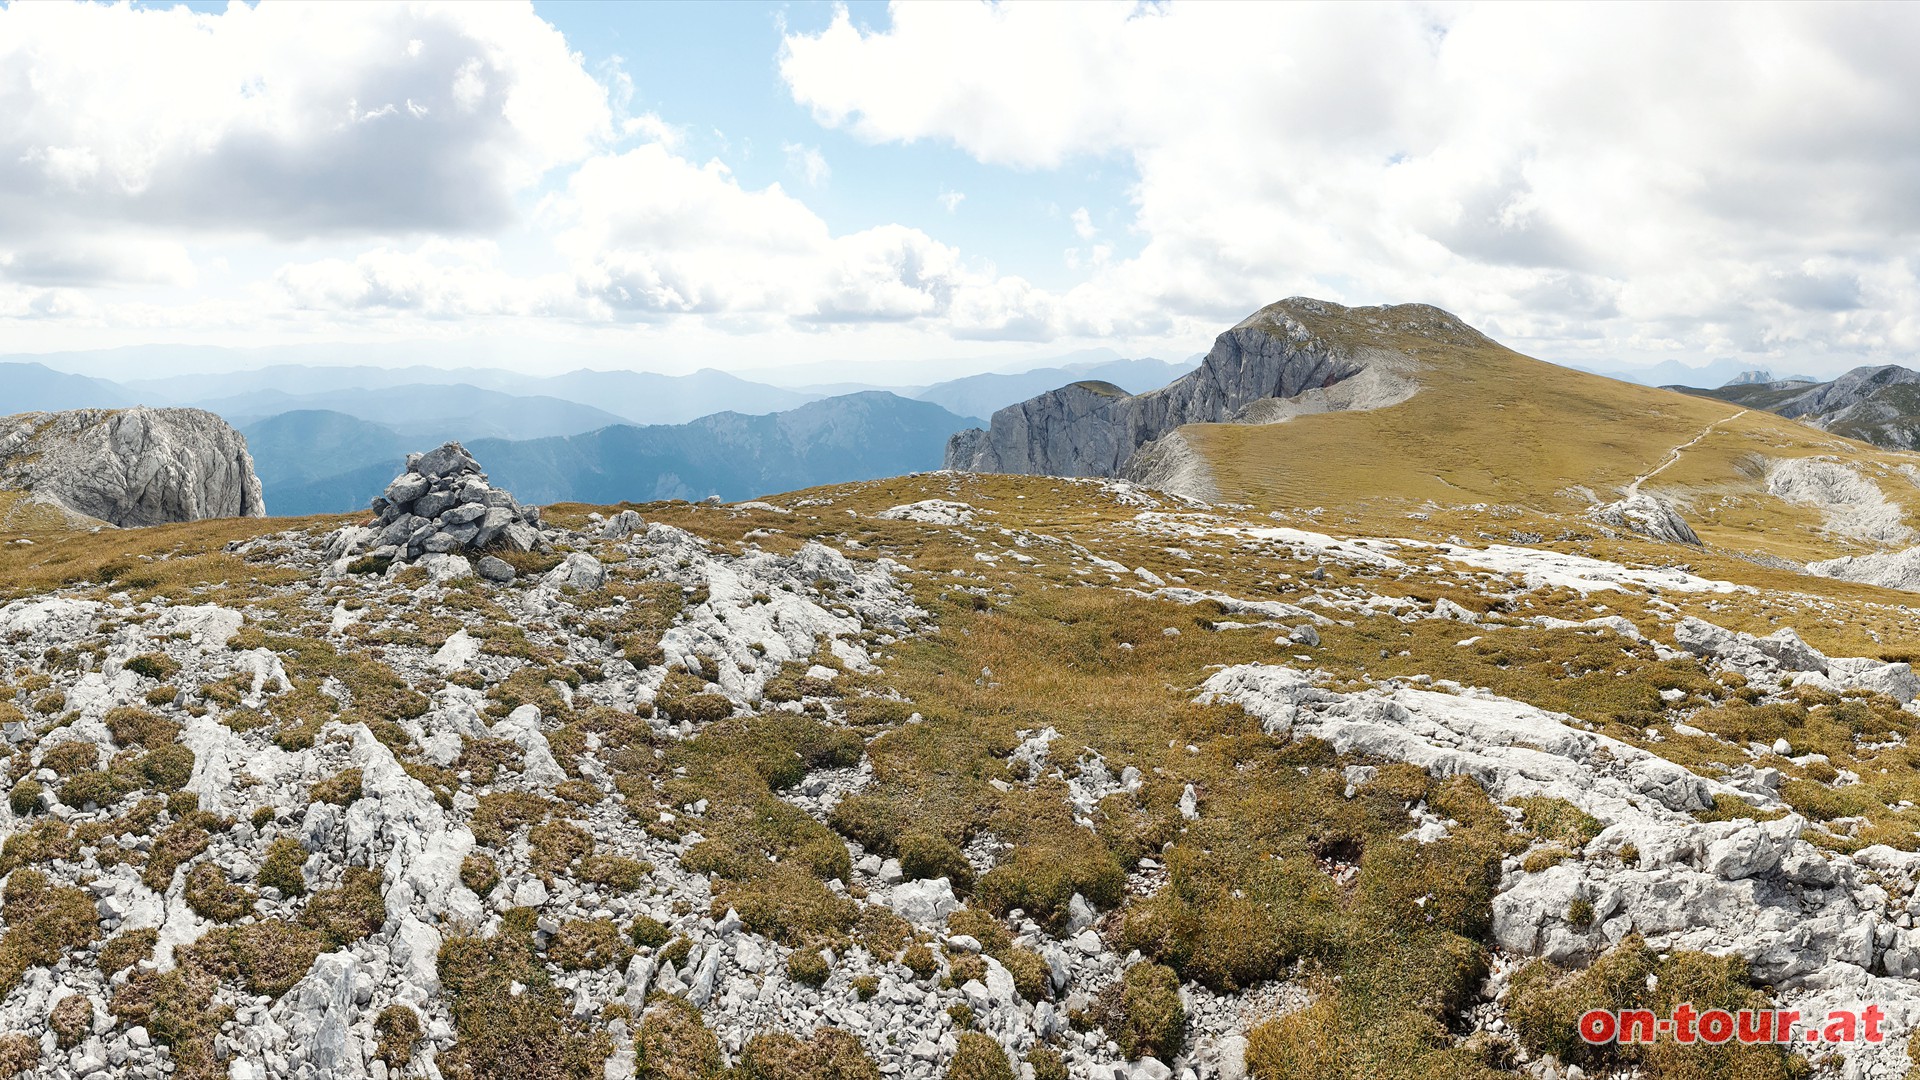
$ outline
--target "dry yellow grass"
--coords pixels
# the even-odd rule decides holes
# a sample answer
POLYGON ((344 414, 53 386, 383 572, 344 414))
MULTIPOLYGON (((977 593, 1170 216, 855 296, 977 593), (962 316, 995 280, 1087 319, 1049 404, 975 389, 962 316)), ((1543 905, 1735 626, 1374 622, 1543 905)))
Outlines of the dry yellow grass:
POLYGON ((1857 467, 1910 513, 1920 509, 1920 488, 1894 468, 1920 465, 1920 455, 1879 449, 1761 411, 1591 375, 1527 357, 1490 341, 1437 341, 1384 331, 1355 319, 1320 328, 1360 348, 1378 348, 1415 356, 1422 390, 1406 402, 1380 409, 1309 415, 1270 425, 1211 424, 1183 427, 1182 433, 1206 461, 1223 498, 1275 510, 1332 509, 1375 528, 1410 511, 1491 504, 1543 515, 1572 516, 1589 506, 1582 487, 1604 502, 1614 499, 1637 478, 1657 471, 1644 490, 1677 501, 1707 544, 1805 561, 1874 549, 1872 545, 1824 533, 1820 513, 1767 495, 1763 473, 1769 460, 1826 455, 1857 467), (1669 454, 1691 442, 1669 465, 1669 454))

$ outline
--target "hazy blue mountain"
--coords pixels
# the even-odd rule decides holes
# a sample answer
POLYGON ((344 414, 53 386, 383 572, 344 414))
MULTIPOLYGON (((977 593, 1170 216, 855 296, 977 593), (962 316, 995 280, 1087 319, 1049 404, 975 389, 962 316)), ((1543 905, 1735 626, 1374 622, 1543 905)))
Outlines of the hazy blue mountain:
MULTIPOLYGON (((337 410, 385 422, 403 422, 362 412, 348 404, 364 395, 416 391, 423 387, 446 387, 572 402, 597 411, 597 421, 565 430, 488 432, 501 437, 526 438, 576 433, 619 421, 641 424, 679 423, 724 410, 759 413, 789 409, 828 394, 779 388, 710 369, 679 376, 637 371, 581 369, 557 376, 537 377, 500 369, 443 369, 417 365, 405 367, 278 365, 253 371, 177 376, 139 381, 128 385, 150 399, 171 404, 189 404, 248 419, 295 409, 337 410)), ((444 405, 434 405, 434 416, 445 415, 444 405)))
POLYGON ((1174 363, 1153 359, 1137 359, 1080 363, 1016 373, 993 373, 976 375, 940 383, 911 394, 917 399, 933 402, 957 414, 987 417, 1002 408, 1079 381, 1100 381, 1112 383, 1133 394, 1157 389, 1197 367, 1197 362, 1174 363))
POLYGON ((354 389, 304 394, 265 389, 194 403, 238 425, 249 425, 257 420, 287 412, 319 410, 337 412, 389 427, 415 441, 490 438, 524 439, 580 433, 624 421, 619 415, 556 397, 509 394, 463 384, 447 385, 411 384, 372 389, 354 389))
POLYGON ((1906 450, 1920 449, 1920 372, 1893 364, 1857 367, 1832 380, 1818 383, 1804 378, 1729 383, 1713 389, 1672 386, 1667 388, 1774 412, 1833 433, 1893 449, 1906 450))
MULTIPOLYGON (((403 471, 405 458, 404 452, 388 459, 361 465, 342 473, 301 482, 289 482, 276 487, 263 483, 269 514, 276 516, 349 513, 367 510, 372 499, 381 493, 392 480, 403 471)), ((409 452, 427 447, 415 447, 410 444, 409 452)))
POLYGON ((0 363, 0 415, 37 411, 55 411, 93 407, 121 407, 140 403, 123 387, 107 381, 59 372, 38 363, 0 363))
POLYGON ((1032 355, 1011 358, 982 356, 910 359, 793 361, 784 358, 777 366, 737 369, 734 373, 742 378, 795 389, 819 391, 829 387, 870 387, 913 397, 910 387, 925 387, 960 376, 987 373, 1017 374, 1028 371, 1104 364, 1123 359, 1117 351, 1104 346, 1068 352, 1032 355))
POLYGON ((948 435, 980 423, 931 404, 876 391, 826 399, 773 415, 715 414, 681 425, 619 426, 572 437, 513 442, 488 440, 469 446, 496 482, 528 502, 580 501, 603 503, 680 498, 698 499, 715 493, 730 501, 817 485, 881 477, 939 468, 948 435))
POLYGON ((1562 365, 1570 368, 1642 385, 1663 387, 1677 385, 1696 387, 1720 387, 1751 371, 1750 363, 1734 358, 1721 358, 1695 366, 1675 360, 1667 360, 1647 367, 1628 369, 1604 369, 1577 364, 1562 365))
POLYGON ((926 384, 910 386, 906 385, 853 382, 834 382, 790 387, 794 391, 806 394, 816 399, 828 397, 841 396, 870 391, 884 391, 911 398, 919 396, 920 392, 929 388, 926 384))
POLYGON ((328 409, 300 409, 251 423, 240 430, 253 457, 253 471, 267 491, 267 498, 279 498, 280 490, 338 475, 378 461, 389 464, 403 461, 416 442, 393 429, 328 409))
POLYGON ((1763 386, 1778 383, 1814 383, 1819 381, 1809 376, 1799 375, 1790 375, 1776 378, 1771 372, 1765 369, 1755 369, 1744 372, 1723 384, 1721 388, 1729 388, 1745 386, 1763 386))
MULTIPOLYGON (((161 343, 28 354, 0 354, 0 361, 41 362, 57 370, 122 382, 163 381, 170 376, 227 373, 240 377, 285 368, 308 368, 318 371, 359 367, 380 371, 431 373, 403 379, 410 382, 468 382, 493 388, 489 372, 525 378, 517 373, 532 361, 544 366, 544 370, 564 370, 572 367, 621 365, 628 358, 606 346, 501 337, 377 341, 337 341, 243 347, 161 343)), ((311 389, 340 388, 328 384, 311 389)))
POLYGON ((465 385, 512 393, 537 393, 528 386, 539 380, 507 370, 480 368, 441 368, 424 365, 401 366, 276 364, 247 370, 188 374, 126 381, 123 385, 151 400, 171 404, 195 404, 267 391, 297 396, 375 390, 412 385, 465 385))
POLYGON ((704 369, 681 377, 634 371, 604 371, 581 369, 567 374, 530 381, 529 391, 588 404, 615 414, 635 424, 678 424, 725 410, 755 415, 791 409, 825 395, 781 388, 744 379, 713 369, 704 369))
MULTIPOLYGON (((866 392, 821 400, 769 416, 723 412, 678 425, 616 425, 578 435, 527 440, 463 440, 495 482, 526 502, 584 501, 602 503, 720 495, 730 501, 822 484, 883 477, 939 467, 948 436, 983 421, 954 414, 938 406, 884 392, 866 392)), ((431 448, 374 424, 357 427, 352 417, 308 412, 248 426, 244 433, 262 431, 292 450, 302 437, 312 438, 315 458, 324 455, 349 463, 334 475, 301 477, 293 465, 273 463, 279 482, 264 479, 270 513, 287 516, 362 510, 400 470, 407 452, 431 448), (355 446, 367 446, 363 461, 352 461, 355 446), (401 443, 382 441, 382 431, 401 443)))

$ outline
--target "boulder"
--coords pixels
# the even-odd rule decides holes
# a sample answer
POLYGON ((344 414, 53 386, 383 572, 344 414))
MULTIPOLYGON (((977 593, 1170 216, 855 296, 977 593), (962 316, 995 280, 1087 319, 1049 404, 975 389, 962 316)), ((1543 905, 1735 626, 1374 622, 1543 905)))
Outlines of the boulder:
POLYGON ((479 464, 459 442, 450 442, 424 454, 408 459, 409 470, 431 479, 459 478, 482 473, 479 464))
POLYGON ((930 499, 908 504, 894 506, 875 515, 878 519, 948 525, 962 525, 971 523, 974 519, 976 508, 964 502, 948 500, 930 499))
POLYGON ((1621 500, 1598 507, 1589 512, 1589 517, 1600 523, 1627 530, 1657 541, 1701 546, 1702 542, 1698 535, 1681 517, 1673 505, 1667 501, 1648 494, 1637 492, 1621 500))
POLYGON ((563 562, 548 573, 541 582, 544 586, 554 589, 571 589, 582 592, 597 590, 606 584, 607 574, 602 564, 591 555, 576 552, 568 554, 563 562))
POLYGON ((87 409, 55 413, 26 413, 0 419, 0 489, 24 491, 69 513, 125 527, 226 517, 265 517, 261 485, 243 437, 217 415, 199 410, 135 408, 121 410, 87 409))
POLYGON ((1830 660, 1805 642, 1791 627, 1784 628, 1764 637, 1729 630, 1688 615, 1674 630, 1675 644, 1698 656, 1719 660, 1744 673, 1793 672, 1828 673, 1830 660))
POLYGON ((448 509, 438 516, 442 527, 461 525, 479 521, 487 515, 489 508, 482 503, 472 502, 448 509))
POLYGON ((942 877, 933 879, 923 879, 906 882, 894 887, 886 903, 908 921, 920 926, 937 927, 943 926, 948 916, 960 906, 952 890, 949 879, 942 877))
POLYGON ((427 478, 415 472, 408 472, 396 478, 387 486, 383 497, 388 505, 413 504, 428 493, 430 484, 427 478))
POLYGON ((599 532, 603 538, 611 540, 622 540, 644 530, 645 522, 637 512, 627 509, 606 520, 600 527, 599 532))
POLYGON ((477 573, 485 580, 499 584, 511 582, 516 578, 517 573, 512 565, 495 556, 489 555, 481 558, 476 565, 477 573))

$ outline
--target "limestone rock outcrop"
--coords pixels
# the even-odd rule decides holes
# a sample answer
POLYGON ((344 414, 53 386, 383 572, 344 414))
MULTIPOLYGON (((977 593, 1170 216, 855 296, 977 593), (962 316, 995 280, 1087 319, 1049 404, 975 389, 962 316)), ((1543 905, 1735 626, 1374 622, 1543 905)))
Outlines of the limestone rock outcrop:
POLYGON ((71 512, 118 526, 141 526, 224 517, 264 517, 262 489, 244 438, 221 418, 203 410, 136 407, 122 410, 86 409, 54 413, 24 413, 0 419, 0 489, 21 491, 71 512))
POLYGON ((1595 521, 1664 542, 1700 546, 1703 541, 1669 501, 1644 493, 1635 493, 1621 500, 1598 507, 1588 513, 1595 521))
POLYGON ((944 467, 955 470, 1073 476, 1135 477, 1138 453, 1187 423, 1276 422, 1307 413, 1383 406, 1405 400, 1418 390, 1414 359, 1386 344, 1397 333, 1413 331, 1437 340, 1476 344, 1485 338, 1445 311, 1421 304, 1357 309, 1299 297, 1269 305, 1219 336, 1201 367, 1159 390, 1133 396, 1108 383, 1078 382, 995 412, 988 429, 959 432, 949 441, 944 467))
POLYGON ((408 456, 405 472, 394 479, 370 507, 377 516, 372 525, 342 529, 329 540, 328 557, 337 559, 366 553, 409 562, 430 554, 455 554, 502 549, 522 552, 543 549, 546 545, 537 508, 523 506, 507 491, 492 487, 479 464, 459 442, 450 442, 432 451, 408 456))

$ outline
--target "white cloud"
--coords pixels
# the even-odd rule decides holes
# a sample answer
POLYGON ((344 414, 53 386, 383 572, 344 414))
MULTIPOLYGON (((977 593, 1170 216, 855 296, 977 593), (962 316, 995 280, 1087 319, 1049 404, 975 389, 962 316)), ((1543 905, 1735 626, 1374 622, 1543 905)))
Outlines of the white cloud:
POLYGON ((336 258, 284 265, 272 276, 278 300, 294 310, 377 314, 402 314, 430 319, 452 319, 488 316, 590 316, 593 312, 566 274, 521 279, 501 267, 498 248, 488 241, 435 241, 408 251, 380 248, 349 259, 336 258))
POLYGON ((356 318, 387 314, 431 319, 551 317, 592 321, 663 323, 695 316, 739 332, 917 322, 964 337, 1047 337, 1053 332, 1053 304, 1017 279, 1000 279, 988 268, 967 266, 959 251, 916 229, 887 224, 835 237, 820 216, 776 184, 758 190, 743 187, 724 163, 696 164, 657 142, 587 160, 571 176, 564 191, 544 201, 539 215, 571 269, 530 279, 515 276, 489 241, 429 241, 409 250, 384 247, 355 256, 285 264, 274 274, 271 301, 297 311, 337 313, 356 318))
MULTIPOLYGON (((581 57, 525 4, 233 5, 221 14, 97 5, 0 7, 0 74, 0 165, 0 317, 126 328, 203 323, 303 329, 546 320, 606 326, 698 320, 734 332, 914 323, 937 328, 973 290, 999 288, 990 269, 965 264, 959 252, 918 230, 884 223, 839 235, 783 186, 742 187, 725 162, 684 157, 685 131, 653 113, 632 113, 635 86, 616 58, 587 73, 581 57), (198 258, 229 292, 216 301, 177 293, 197 283, 198 258), (96 300, 108 285, 147 292, 96 300)), ((782 147, 798 188, 825 184, 832 171, 819 147, 796 141, 782 147)))
POLYGON ((43 348, 62 325, 123 334, 388 332, 491 333, 508 323, 549 332, 845 340, 845 355, 897 355, 917 341, 1097 338, 1168 356, 1188 351, 1262 303, 1299 292, 1352 302, 1423 300, 1447 306, 1533 353, 1582 362, 1740 354, 1755 366, 1820 371, 1920 350, 1920 153, 1920 70, 1898 51, 1920 32, 1920 12, 1909 8, 1685 7, 1237 5, 898 4, 887 31, 868 34, 841 15, 822 33, 788 37, 779 64, 794 98, 822 122, 878 143, 949 143, 1008 177, 1055 169, 1049 189, 1090 173, 1130 172, 1120 208, 1111 190, 1045 194, 1074 235, 1054 266, 995 267, 1009 199, 939 188, 929 214, 969 209, 968 233, 870 219, 831 227, 810 202, 871 154, 827 161, 815 137, 784 131, 780 161, 753 163, 746 140, 705 133, 713 118, 636 112, 634 81, 615 57, 589 65, 527 5, 232 5, 221 14, 82 4, 0 6, 0 323, 43 348), (728 165, 784 168, 782 183, 744 182, 728 165), (1223 41, 1248 59, 1223 63, 1223 41))
POLYGON ((803 326, 948 319, 977 290, 1001 287, 990 269, 966 267, 959 252, 916 229, 887 224, 836 237, 815 212, 776 184, 757 190, 743 187, 721 161, 698 165, 654 143, 584 163, 547 211, 579 276, 581 291, 625 318, 653 319, 692 314, 750 318, 740 326, 751 329, 790 320, 803 326))
POLYGON ((10 249, 0 245, 0 279, 29 285, 81 287, 86 286, 191 286, 198 278, 191 258, 182 245, 162 240, 126 238, 111 242, 89 237, 69 237, 57 243, 48 240, 10 249))
MULTIPOLYGON (((1191 328, 1220 325, 1285 294, 1311 293, 1354 302, 1421 300, 1442 304, 1549 355, 1590 361, 1684 351, 1798 358, 1833 351, 1836 366, 1910 345, 1911 254, 1920 235, 1920 155, 1920 72, 1896 44, 1920 36, 1920 11, 1905 8, 1510 5, 1236 5, 1177 2, 1169 5, 893 4, 889 30, 862 32, 843 11, 824 32, 788 36, 781 65, 794 97, 822 122, 876 142, 948 141, 984 163, 1037 170, 1119 154, 1134 167, 1134 255, 1105 265, 1075 256, 1091 276, 1059 301, 1064 327, 1138 324, 1149 311, 1191 328), (1223 62, 1223 41, 1246 47, 1246 62, 1223 62)), ((1090 239, 1092 217, 1075 213, 1076 232, 1090 239)))
POLYGON ((514 196, 553 168, 582 158, 611 133, 606 96, 553 29, 524 4, 268 5, 233 4, 220 14, 99 4, 14 4, 0 11, 0 83, 0 236, 63 235, 80 228, 188 228, 206 233, 261 234, 287 238, 345 234, 462 233, 496 228, 512 217, 514 196))
POLYGON ((783 144, 789 172, 802 180, 810 187, 818 187, 831 176, 831 169, 818 147, 792 143, 783 144))

